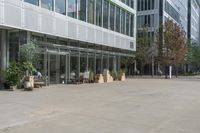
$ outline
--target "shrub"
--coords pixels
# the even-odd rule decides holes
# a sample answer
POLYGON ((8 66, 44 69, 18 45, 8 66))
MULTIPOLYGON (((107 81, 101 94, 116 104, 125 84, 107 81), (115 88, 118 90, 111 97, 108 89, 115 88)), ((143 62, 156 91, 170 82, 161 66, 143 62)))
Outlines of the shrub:
POLYGON ((8 68, 6 69, 5 74, 6 84, 10 86, 15 86, 19 84, 21 78, 21 74, 20 65, 16 62, 11 62, 8 68))

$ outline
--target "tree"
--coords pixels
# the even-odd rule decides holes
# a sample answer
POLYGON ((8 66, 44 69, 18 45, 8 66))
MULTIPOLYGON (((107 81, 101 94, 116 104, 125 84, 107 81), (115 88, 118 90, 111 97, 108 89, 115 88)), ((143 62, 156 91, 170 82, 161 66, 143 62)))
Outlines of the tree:
POLYGON ((189 65, 196 67, 200 65, 200 46, 196 43, 195 43, 190 40, 188 42, 187 49, 186 64, 189 65))
POLYGON ((149 59, 149 47, 150 49, 149 42, 148 32, 147 28, 145 28, 140 32, 138 33, 137 40, 137 46, 136 55, 136 59, 140 62, 141 66, 141 73, 140 71, 141 77, 144 73, 144 66, 148 63, 149 59))
POLYGON ((175 66, 176 70, 176 76, 178 75, 178 71, 177 68, 179 64, 183 63, 185 58, 187 49, 186 44, 186 34, 183 28, 184 27, 182 27, 176 23, 175 23, 171 20, 168 19, 165 23, 161 26, 157 36, 157 42, 159 53, 158 57, 159 63, 160 63, 165 66, 165 74, 167 79, 167 70, 168 66, 173 65, 175 66))
POLYGON ((32 74, 32 72, 36 69, 33 67, 35 62, 36 64, 37 62, 38 56, 37 58, 38 47, 34 41, 32 41, 28 43, 21 46, 20 47, 20 59, 21 69, 27 73, 26 75, 31 74, 32 74))

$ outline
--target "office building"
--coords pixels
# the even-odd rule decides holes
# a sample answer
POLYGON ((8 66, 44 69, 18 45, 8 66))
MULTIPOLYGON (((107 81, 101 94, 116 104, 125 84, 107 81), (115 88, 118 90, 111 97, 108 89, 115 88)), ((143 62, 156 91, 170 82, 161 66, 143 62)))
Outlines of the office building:
POLYGON ((39 45, 40 51, 38 54, 39 58, 36 67, 47 79, 48 83, 61 83, 60 77, 64 77, 66 84, 70 79, 72 73, 74 73, 78 79, 82 73, 89 70, 95 73, 102 73, 104 69, 114 70, 118 71, 121 67, 120 59, 127 57, 132 56, 136 48, 136 1, 130 0, 123 1, 117 0, 0 0, 0 41, 1 39, 0 48, 0 69, 3 70, 8 66, 10 61, 19 59, 20 52, 19 47, 24 44, 34 40, 39 45))

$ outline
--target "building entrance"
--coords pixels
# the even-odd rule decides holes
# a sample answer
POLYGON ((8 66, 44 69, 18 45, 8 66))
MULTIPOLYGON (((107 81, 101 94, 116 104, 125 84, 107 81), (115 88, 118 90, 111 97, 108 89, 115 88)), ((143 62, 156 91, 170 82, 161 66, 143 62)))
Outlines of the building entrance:
POLYGON ((63 84, 67 82, 69 73, 68 72, 68 65, 69 67, 68 62, 69 54, 67 53, 51 52, 47 52, 47 76, 48 84, 58 84, 63 83, 63 84))

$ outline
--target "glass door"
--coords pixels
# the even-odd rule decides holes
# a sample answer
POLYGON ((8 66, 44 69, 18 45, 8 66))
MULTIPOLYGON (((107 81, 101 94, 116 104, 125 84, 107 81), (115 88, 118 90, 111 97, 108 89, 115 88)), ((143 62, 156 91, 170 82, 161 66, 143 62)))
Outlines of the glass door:
POLYGON ((49 80, 50 84, 56 84, 60 81, 57 81, 57 74, 58 72, 57 67, 57 63, 58 61, 56 57, 58 55, 53 54, 49 54, 49 60, 48 58, 49 62, 49 80))

